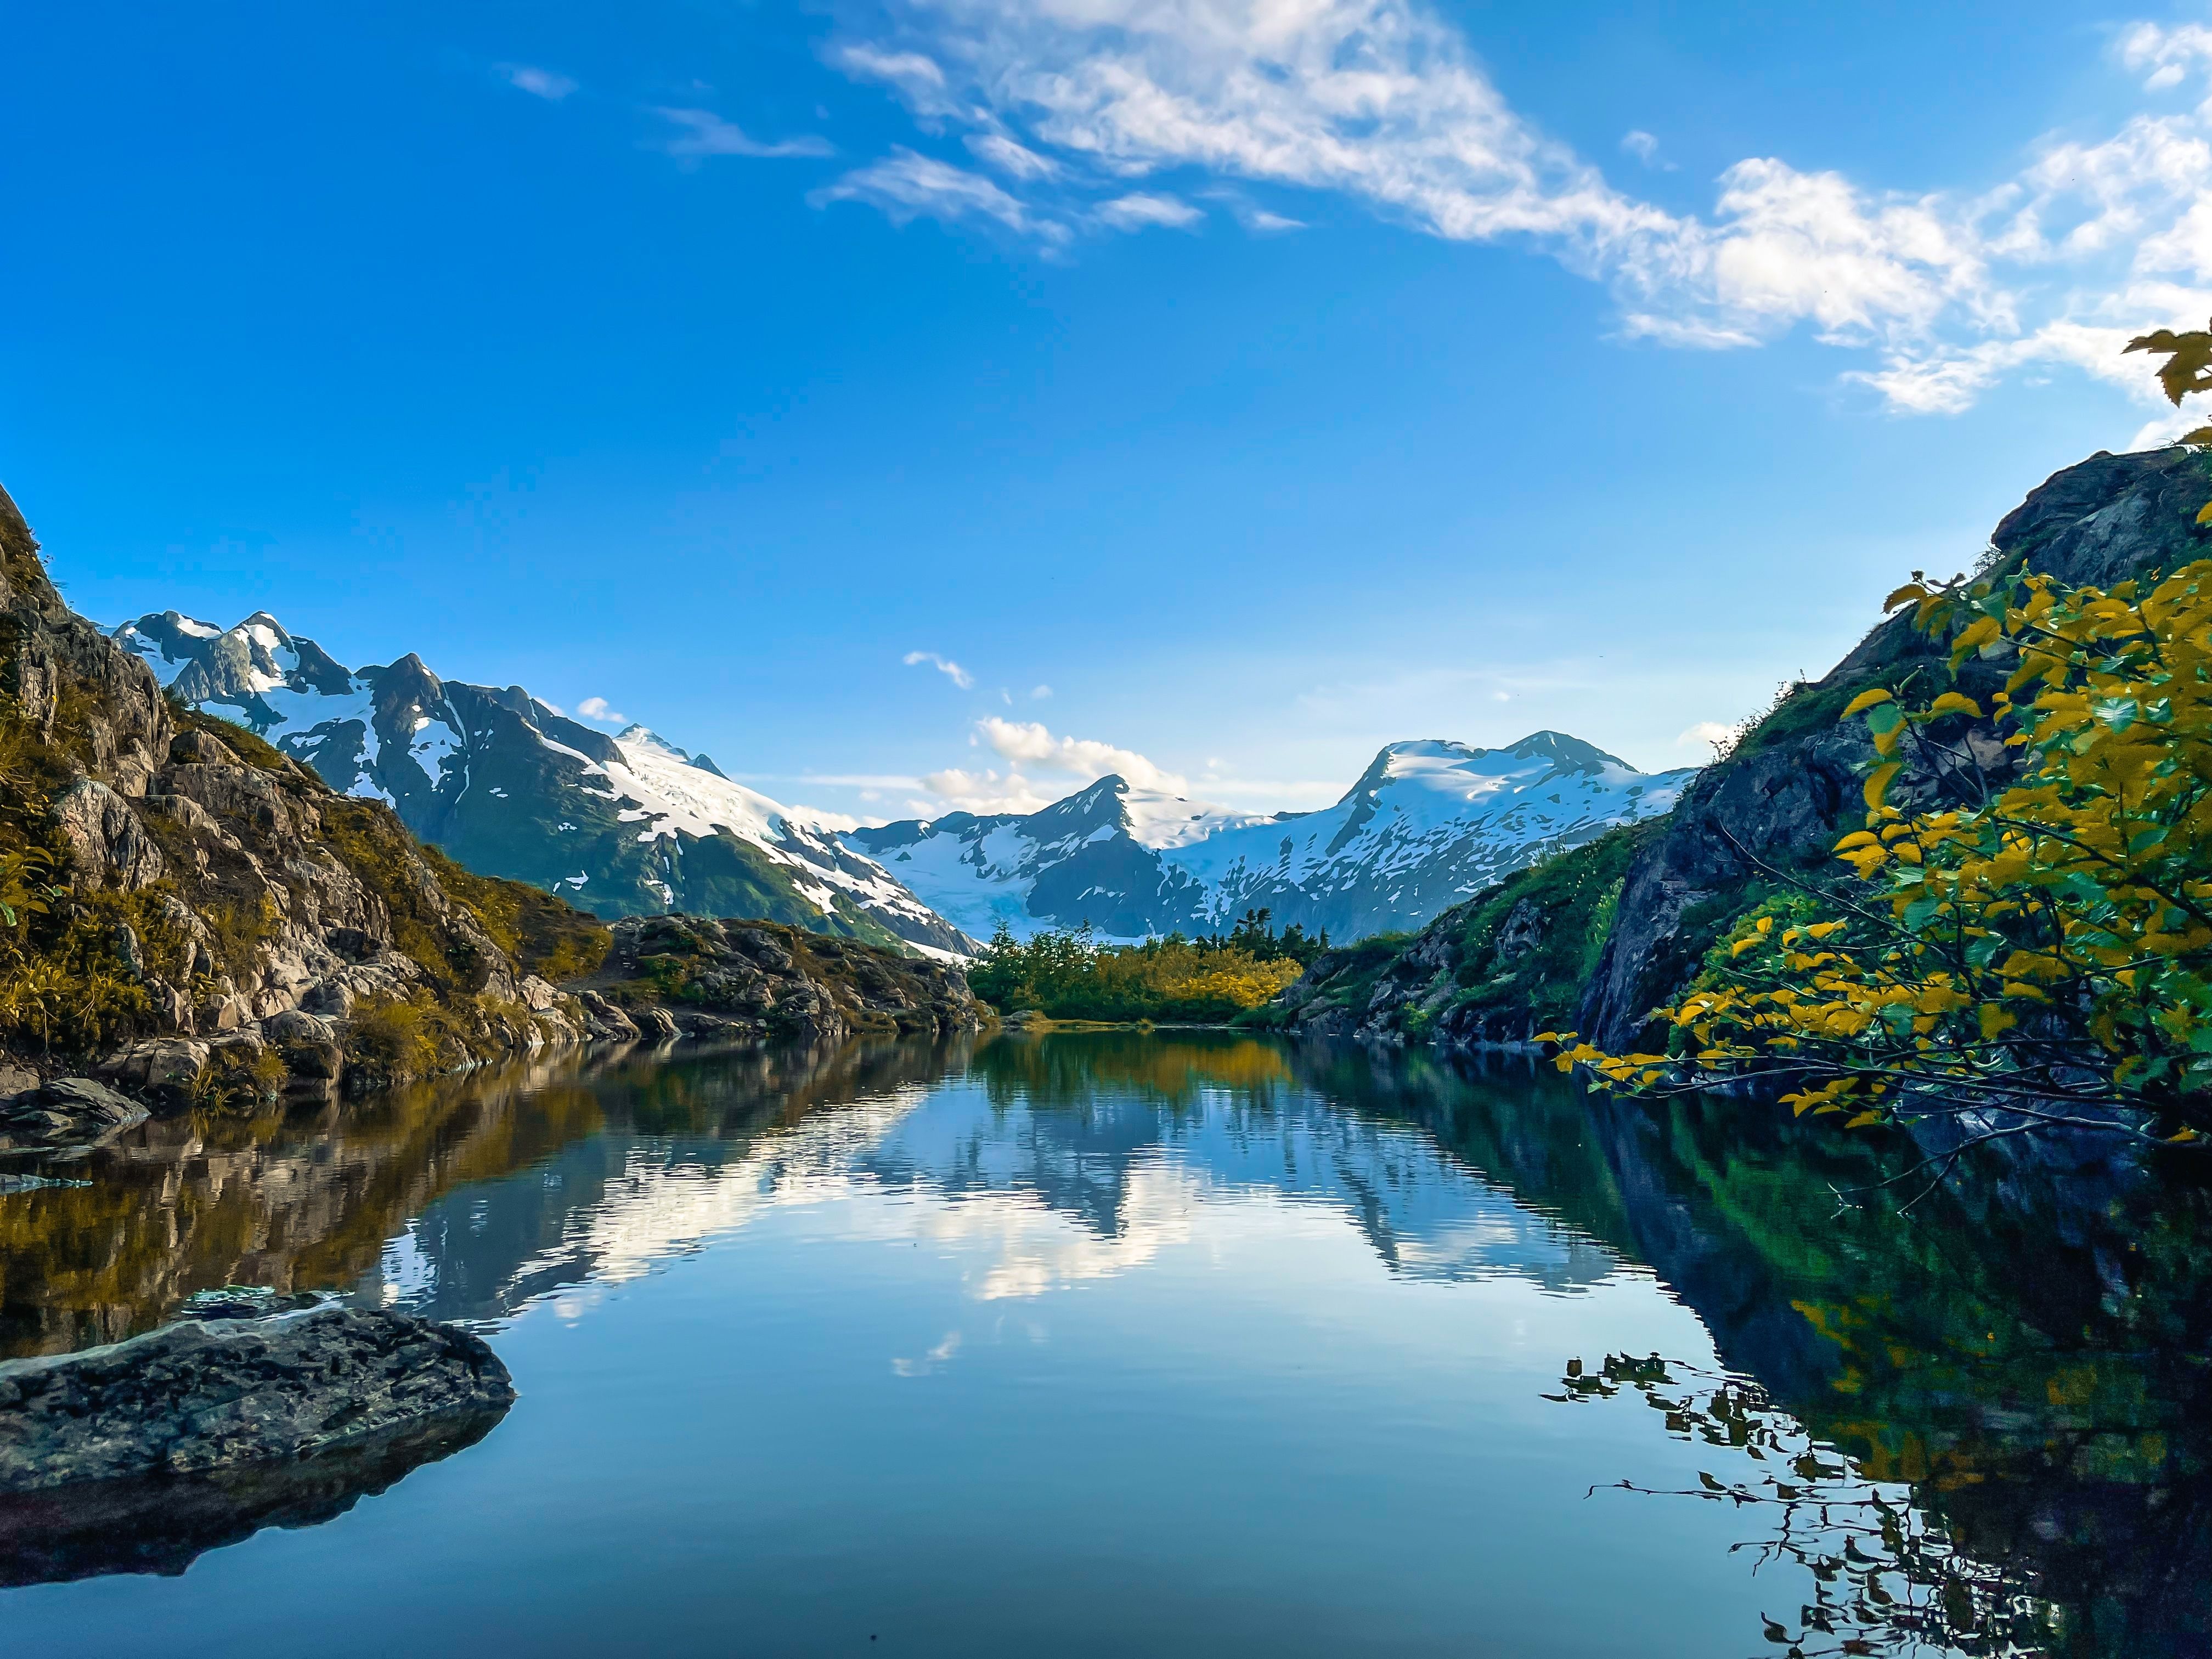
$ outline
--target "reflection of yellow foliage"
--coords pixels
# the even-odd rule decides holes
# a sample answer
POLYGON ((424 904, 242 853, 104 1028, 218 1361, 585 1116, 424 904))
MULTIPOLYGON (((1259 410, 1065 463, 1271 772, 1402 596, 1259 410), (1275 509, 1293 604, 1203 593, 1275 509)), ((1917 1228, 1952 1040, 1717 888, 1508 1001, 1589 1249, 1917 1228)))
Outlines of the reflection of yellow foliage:
POLYGON ((137 1333, 192 1291, 244 1281, 282 1290, 343 1288, 374 1269, 386 1243, 410 1217, 457 1184, 507 1176, 604 1127, 598 1097, 582 1085, 542 1089, 525 1103, 526 1069, 393 1091, 356 1104, 270 1111, 251 1119, 206 1113, 160 1128, 174 1160, 140 1157, 101 1164, 94 1187, 38 1190, 0 1197, 0 1302, 12 1315, 3 1352, 60 1352, 137 1333))
POLYGON ((977 1067, 993 1085, 1016 1085, 1033 1105, 1070 1104, 1121 1089, 1180 1105, 1188 1105, 1206 1089, 1218 1089, 1260 1097, 1290 1086, 1294 1079, 1285 1054, 1279 1044, 1247 1037, 1168 1042, 1120 1032, 1059 1033, 1042 1042, 1006 1038, 989 1044, 978 1054, 977 1067))

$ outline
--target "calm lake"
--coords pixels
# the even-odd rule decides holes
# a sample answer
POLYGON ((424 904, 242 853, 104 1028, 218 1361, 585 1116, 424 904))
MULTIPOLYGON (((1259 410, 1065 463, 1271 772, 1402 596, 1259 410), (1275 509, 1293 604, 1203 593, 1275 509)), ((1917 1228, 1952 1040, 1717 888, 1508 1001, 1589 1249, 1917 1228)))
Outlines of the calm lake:
POLYGON ((1309 1655, 1689 1656, 1928 1650, 2193 1656, 2212 1650, 2212 1235, 2203 1195, 1986 1167, 1913 1203, 1925 1181, 1872 1188, 1910 1159, 1729 1102, 1656 1109, 1593 1103, 1547 1070, 1222 1036, 1103 1033, 854 1048, 829 1057, 674 1053, 550 1065, 247 1120, 159 1123, 58 1176, 82 1183, 0 1194, 0 1356, 62 1352, 149 1328, 193 1291, 234 1283, 315 1290, 475 1323, 511 1367, 521 1398, 501 1420, 227 1492, 228 1515, 181 1502, 154 1527, 1 1525, 0 1650, 46 1655, 1309 1655))

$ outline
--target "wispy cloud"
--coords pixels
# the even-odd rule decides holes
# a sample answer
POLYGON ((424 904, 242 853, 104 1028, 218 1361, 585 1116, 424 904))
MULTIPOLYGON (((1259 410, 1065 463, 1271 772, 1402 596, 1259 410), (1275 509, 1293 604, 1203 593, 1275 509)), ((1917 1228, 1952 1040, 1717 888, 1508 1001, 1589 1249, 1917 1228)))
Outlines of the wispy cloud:
POLYGON ((502 63, 494 65, 494 71, 511 85, 532 95, 549 101, 559 102, 578 90, 578 82, 570 77, 541 67, 515 63, 502 63))
POLYGON ((605 698, 595 696, 583 699, 576 706, 576 714, 582 718, 599 723, 619 726, 630 724, 629 716, 611 708, 605 698))
POLYGON ((659 106, 652 111, 680 130, 659 145, 670 155, 688 159, 723 156, 774 159, 830 156, 836 151, 827 140, 811 135, 768 143, 756 139, 714 112, 704 109, 659 106))
POLYGON ((1696 723, 1680 733, 1675 740, 1678 746, 1724 744, 1735 738, 1739 727, 1726 723, 1709 720, 1696 723))
POLYGON ((916 650, 908 653, 902 660, 907 665, 928 665, 945 675, 957 686, 963 690, 972 689, 975 684, 974 677, 959 664, 936 653, 916 650))
POLYGON ((1008 175, 1022 180, 1040 180, 1058 178, 1063 171, 1060 164, 997 132, 970 134, 963 140, 970 153, 987 164, 1008 175))
POLYGON ((878 161, 851 173, 813 193, 810 199, 817 206, 837 201, 856 201, 875 206, 898 225, 925 216, 949 224, 977 218, 996 222, 1012 230, 1051 243, 1066 241, 1071 234, 1064 225, 1040 217, 998 184, 982 175, 901 147, 878 161))
POLYGON ((1101 204, 1096 210, 1098 218, 1118 229, 1136 230, 1150 227, 1187 228, 1200 222, 1205 216, 1200 210, 1175 197, 1149 192, 1133 192, 1101 204))
MULTIPOLYGON (((1289 9, 1264 0, 1102 0, 1042 7, 1024 0, 894 0, 883 38, 842 46, 830 58, 849 74, 892 87, 927 131, 956 136, 1003 184, 907 148, 851 174, 816 199, 868 201, 895 216, 989 222, 1060 248, 1085 230, 1180 222, 1137 204, 1181 200, 1137 186, 1158 174, 1333 195, 1421 233, 1462 241, 1521 240, 1612 290, 1625 336, 1678 349, 1744 349, 1799 329, 1869 361, 1850 375, 1900 413, 1956 412, 2008 374, 2058 366, 2084 368, 2154 403, 2148 366, 2117 356, 2128 335, 2150 325, 2199 324, 2212 307, 2212 105, 2145 109, 2103 137, 2047 137, 2027 145, 2014 174, 1993 189, 1893 191, 1760 155, 1725 168, 1709 212, 1681 215, 1638 198, 1512 107, 1478 64, 1460 30, 1421 0, 1321 0, 1289 9)), ((2116 36, 2114 58, 2156 99, 2212 70, 2212 27, 2138 24, 2116 36)), ((1638 161, 1663 168, 1656 137, 1638 130, 1621 142, 1638 161)), ((1290 216, 1258 206, 1237 216, 1253 230, 1291 228, 1290 216)))

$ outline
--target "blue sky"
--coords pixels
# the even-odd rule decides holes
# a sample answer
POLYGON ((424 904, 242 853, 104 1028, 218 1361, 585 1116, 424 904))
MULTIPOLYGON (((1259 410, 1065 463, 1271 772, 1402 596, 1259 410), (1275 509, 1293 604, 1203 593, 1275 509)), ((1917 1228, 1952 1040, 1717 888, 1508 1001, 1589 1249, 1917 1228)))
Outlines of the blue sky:
POLYGON ((683 0, 627 4, 108 5, 92 0, 13 19, 0 158, 13 230, 0 287, 0 477, 38 528, 74 603, 106 622, 171 605, 225 624, 264 606, 353 665, 417 651, 441 672, 638 718, 782 799, 878 817, 1055 798, 1111 766, 1249 809, 1322 805, 1394 738, 1499 743, 1552 726, 1656 769, 1703 758, 1698 729, 1753 713, 1784 678, 1829 666, 1907 569, 1969 564, 2000 514, 2056 467, 2178 429, 2118 344, 2138 329, 2212 313, 2212 11, 2035 4, 1753 9, 1618 3, 1575 9, 1385 0, 992 0, 792 9, 683 0))

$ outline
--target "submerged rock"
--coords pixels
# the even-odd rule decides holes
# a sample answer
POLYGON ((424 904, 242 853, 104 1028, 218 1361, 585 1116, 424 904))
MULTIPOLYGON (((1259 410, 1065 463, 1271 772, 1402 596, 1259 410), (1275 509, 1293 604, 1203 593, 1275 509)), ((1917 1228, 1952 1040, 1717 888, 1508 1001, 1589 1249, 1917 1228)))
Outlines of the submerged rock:
POLYGON ((147 1120, 149 1115, 144 1107, 100 1083, 83 1078, 64 1078, 0 1101, 0 1151, 50 1151, 94 1146, 147 1120))
POLYGON ((38 1492, 128 1477, 193 1474, 287 1460, 448 1413, 503 1410, 514 1398, 508 1371, 481 1339, 447 1325, 385 1311, 330 1307, 289 1317, 234 1322, 184 1322, 107 1347, 0 1364, 0 1493, 38 1492))

